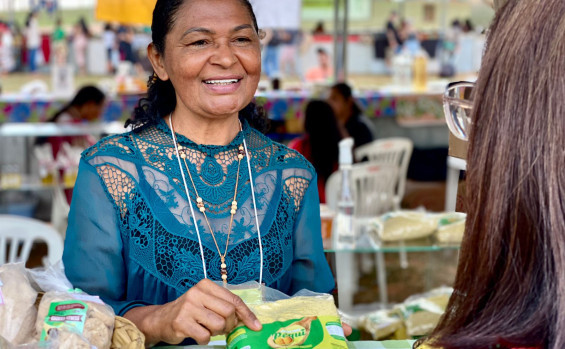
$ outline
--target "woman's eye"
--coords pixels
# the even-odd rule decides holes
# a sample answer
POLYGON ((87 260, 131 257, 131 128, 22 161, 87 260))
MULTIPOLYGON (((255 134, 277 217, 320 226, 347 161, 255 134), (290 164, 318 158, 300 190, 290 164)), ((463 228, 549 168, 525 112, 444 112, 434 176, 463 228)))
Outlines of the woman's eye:
POLYGON ((199 40, 195 41, 189 44, 189 46, 203 46, 207 44, 207 41, 205 40, 199 40))
POLYGON ((246 43, 251 42, 251 39, 247 37, 239 37, 235 39, 235 42, 240 43, 246 43))

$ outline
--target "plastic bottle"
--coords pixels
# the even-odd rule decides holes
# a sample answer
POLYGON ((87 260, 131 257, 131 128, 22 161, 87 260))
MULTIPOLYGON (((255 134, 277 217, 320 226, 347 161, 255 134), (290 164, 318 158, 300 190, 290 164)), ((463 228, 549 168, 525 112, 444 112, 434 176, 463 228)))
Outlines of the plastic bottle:
POLYGON ((414 57, 413 64, 413 76, 414 88, 419 91, 425 91, 427 88, 427 59, 425 53, 420 52, 414 57))
POLYGON ((332 227, 333 248, 337 250, 350 249, 355 248, 356 234, 354 214, 354 204, 352 195, 351 180, 351 172, 353 160, 352 149, 354 142, 352 138, 347 138, 339 142, 339 170, 341 174, 341 188, 337 211, 332 227))

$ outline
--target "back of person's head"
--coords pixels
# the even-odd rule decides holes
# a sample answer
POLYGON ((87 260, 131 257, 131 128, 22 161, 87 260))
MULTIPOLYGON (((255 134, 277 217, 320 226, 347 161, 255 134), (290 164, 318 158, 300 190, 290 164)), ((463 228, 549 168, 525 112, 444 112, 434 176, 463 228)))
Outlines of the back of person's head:
POLYGON ((92 102, 96 104, 100 104, 104 102, 105 98, 105 94, 101 90, 94 86, 85 86, 79 89, 73 98, 70 103, 71 106, 80 106, 85 104, 89 102, 92 102))
POLYGON ((565 84, 563 78, 565 70, 565 0, 509 0, 496 14, 490 29, 475 90, 467 165, 466 208, 468 215, 453 294, 444 317, 429 339, 435 348, 485 348, 499 344, 505 347, 565 348, 565 173, 565 84))
MULTIPOLYGON (((86 106, 91 106, 96 108, 96 113, 99 113, 104 102, 106 98, 105 94, 101 90, 94 86, 85 86, 79 89, 71 101, 54 114, 54 116, 49 120, 55 123, 62 114, 66 112, 71 108, 80 108, 86 106)), ((90 115, 92 114, 90 110, 92 108, 87 108, 89 109, 84 118, 89 120, 93 118, 98 115, 90 115)))
POLYGON ((309 137, 311 148, 312 158, 312 162, 318 173, 319 178, 327 179, 334 169, 335 164, 337 163, 339 154, 338 143, 341 139, 341 134, 336 117, 331 106, 327 102, 320 100, 312 100, 307 105, 305 112, 305 120, 304 124, 305 132, 309 137))

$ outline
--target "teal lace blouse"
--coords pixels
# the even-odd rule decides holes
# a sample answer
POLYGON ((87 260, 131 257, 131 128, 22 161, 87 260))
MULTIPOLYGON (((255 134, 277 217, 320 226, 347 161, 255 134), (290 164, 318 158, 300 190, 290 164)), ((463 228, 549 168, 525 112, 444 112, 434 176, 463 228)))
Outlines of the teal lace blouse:
MULTIPOLYGON (((136 133, 131 132, 105 138, 83 153, 73 195, 63 257, 66 274, 73 285, 89 293, 98 295, 115 309, 116 315, 122 315, 133 307, 154 304, 163 304, 179 297, 204 277, 199 244, 168 125, 162 120, 156 125, 148 126, 136 133)), ((222 252, 226 241, 237 172, 237 149, 245 137, 250 156, 264 257, 263 283, 290 295, 303 288, 319 292, 330 292, 334 286, 334 280, 323 253, 316 174, 312 166, 298 153, 270 140, 244 122, 243 129, 230 144, 223 146, 199 145, 180 135, 176 135, 180 144, 189 149, 188 168, 198 192, 207 204, 207 214, 222 252)), ((236 284, 259 279, 260 255, 247 161, 243 160, 241 165, 237 195, 238 209, 235 215, 226 260, 229 283, 236 284)), ((221 280, 220 258, 203 215, 194 207, 203 247, 208 275, 211 280, 221 280)), ((194 190, 187 176, 188 186, 193 205, 195 201, 194 190)))

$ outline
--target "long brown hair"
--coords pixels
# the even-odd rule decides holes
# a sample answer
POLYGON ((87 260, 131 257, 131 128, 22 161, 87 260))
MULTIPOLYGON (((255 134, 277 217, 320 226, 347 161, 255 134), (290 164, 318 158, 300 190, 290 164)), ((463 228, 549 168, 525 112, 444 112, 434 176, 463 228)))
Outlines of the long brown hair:
POLYGON ((467 221, 454 288, 446 313, 426 342, 434 347, 457 348, 520 347, 565 348, 565 0, 510 0, 497 13, 491 26, 475 91, 468 159, 467 186, 467 221))

